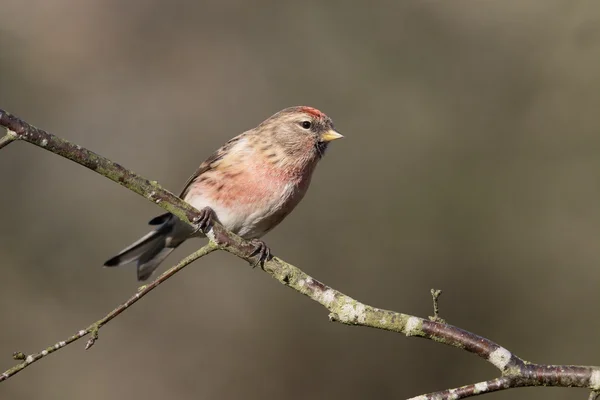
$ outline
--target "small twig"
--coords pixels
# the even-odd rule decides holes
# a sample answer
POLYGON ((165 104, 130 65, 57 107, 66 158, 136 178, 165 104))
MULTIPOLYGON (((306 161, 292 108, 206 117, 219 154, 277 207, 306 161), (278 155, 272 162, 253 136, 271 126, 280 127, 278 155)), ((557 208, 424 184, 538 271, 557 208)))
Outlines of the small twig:
POLYGON ((90 339, 86 342, 85 349, 86 350, 90 349, 95 343, 98 340, 99 336, 99 326, 95 325, 90 331, 90 339))
POLYGON ((18 136, 12 131, 8 129, 6 135, 0 138, 0 149, 4 148, 6 146, 12 142, 18 139, 18 136))
POLYGON ((37 353, 31 354, 27 356, 21 352, 17 352, 12 355, 15 360, 24 360, 22 362, 9 369, 0 375, 0 382, 5 380, 16 374, 32 364, 53 353, 67 345, 78 340, 91 333, 91 337, 84 348, 88 349, 94 344, 98 337, 98 333, 99 329, 138 301, 162 283, 194 261, 208 254, 217 249, 214 243, 210 242, 197 251, 182 260, 175 266, 165 272, 155 280, 149 284, 140 287, 137 292, 126 301, 112 311, 103 318, 93 323, 85 329, 79 331, 67 339, 59 342, 37 353))
POLYGON ((427 394, 414 397, 407 400, 457 400, 492 392, 507 389, 511 386, 511 379, 507 377, 502 377, 494 379, 460 387, 427 394))
POLYGON ((439 307, 438 300, 442 293, 442 290, 436 289, 431 289, 431 293, 433 301, 433 306, 434 316, 428 318, 432 321, 441 323, 445 323, 446 321, 439 316, 439 307))

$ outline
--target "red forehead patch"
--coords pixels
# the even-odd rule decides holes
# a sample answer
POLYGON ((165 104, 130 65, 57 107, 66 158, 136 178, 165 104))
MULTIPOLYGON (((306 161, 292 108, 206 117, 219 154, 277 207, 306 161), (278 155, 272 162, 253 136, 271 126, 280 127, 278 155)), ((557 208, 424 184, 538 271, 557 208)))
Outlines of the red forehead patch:
POLYGON ((324 113, 315 108, 306 106, 300 107, 300 109, 303 112, 318 118, 322 119, 322 118, 326 117, 324 113))

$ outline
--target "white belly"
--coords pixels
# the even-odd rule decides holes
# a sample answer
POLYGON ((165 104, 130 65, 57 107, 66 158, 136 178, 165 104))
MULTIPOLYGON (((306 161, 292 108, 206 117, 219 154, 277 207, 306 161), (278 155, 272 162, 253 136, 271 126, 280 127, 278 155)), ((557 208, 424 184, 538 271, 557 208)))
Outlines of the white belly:
POLYGON ((272 188, 266 188, 261 197, 250 203, 234 200, 226 203, 201 195, 190 196, 186 201, 199 210, 206 207, 212 208, 215 212, 220 223, 227 229, 247 239, 258 238, 264 235, 281 221, 298 203, 305 194, 305 190, 301 190, 296 184, 280 185, 277 191, 272 188))

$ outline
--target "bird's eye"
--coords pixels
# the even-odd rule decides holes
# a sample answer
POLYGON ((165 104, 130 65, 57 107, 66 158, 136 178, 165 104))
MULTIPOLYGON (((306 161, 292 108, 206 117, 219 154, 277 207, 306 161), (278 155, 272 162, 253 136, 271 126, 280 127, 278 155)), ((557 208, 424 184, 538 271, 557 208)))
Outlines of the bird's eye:
POLYGON ((306 129, 310 129, 312 125, 310 121, 302 121, 304 122, 300 122, 302 123, 300 124, 302 128, 306 129))

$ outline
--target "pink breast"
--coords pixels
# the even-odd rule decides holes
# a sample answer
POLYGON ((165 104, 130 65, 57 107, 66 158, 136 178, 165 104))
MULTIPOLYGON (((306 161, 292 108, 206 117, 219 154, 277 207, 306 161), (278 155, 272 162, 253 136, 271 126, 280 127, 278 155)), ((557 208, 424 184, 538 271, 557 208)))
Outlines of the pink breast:
POLYGON ((247 167, 240 171, 239 165, 232 167, 237 173, 233 174, 229 171, 224 171, 221 175, 215 172, 214 179, 207 179, 199 183, 196 191, 227 208, 243 206, 249 206, 256 208, 283 201, 294 192, 305 192, 310 177, 295 170, 280 168, 269 164, 245 163, 247 167), (220 179, 215 179, 220 175, 220 179))

